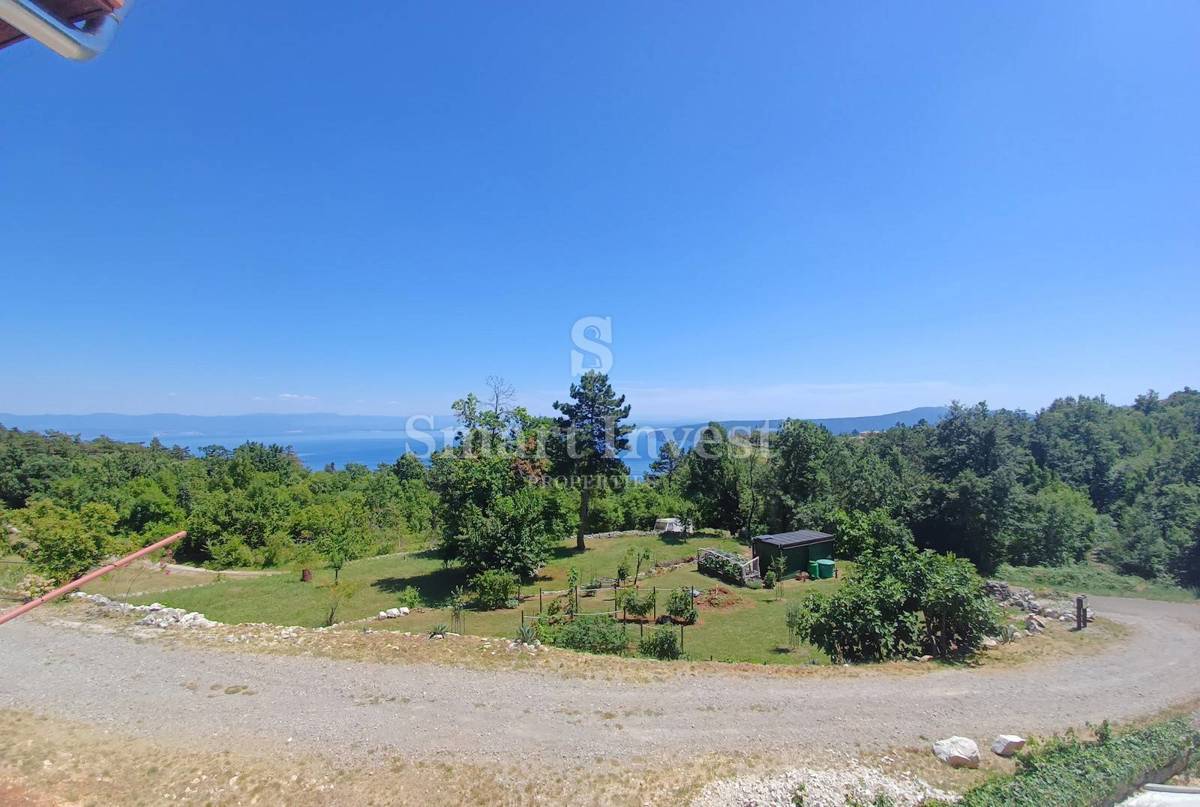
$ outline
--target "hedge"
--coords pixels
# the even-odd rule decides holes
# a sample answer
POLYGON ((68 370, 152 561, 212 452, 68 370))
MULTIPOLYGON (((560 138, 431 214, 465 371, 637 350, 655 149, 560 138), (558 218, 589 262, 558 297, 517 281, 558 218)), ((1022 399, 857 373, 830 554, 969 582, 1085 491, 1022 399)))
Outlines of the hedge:
POLYGON ((1018 756, 1018 769, 1015 774, 990 780, 967 791, 959 804, 963 807, 1089 807, 1100 804, 1110 804, 1126 796, 1148 781, 1147 774, 1181 763, 1185 764, 1200 745, 1200 736, 1185 719, 1180 718, 1109 736, 1105 726, 1099 742, 1084 742, 1070 735, 1038 745, 1018 756))

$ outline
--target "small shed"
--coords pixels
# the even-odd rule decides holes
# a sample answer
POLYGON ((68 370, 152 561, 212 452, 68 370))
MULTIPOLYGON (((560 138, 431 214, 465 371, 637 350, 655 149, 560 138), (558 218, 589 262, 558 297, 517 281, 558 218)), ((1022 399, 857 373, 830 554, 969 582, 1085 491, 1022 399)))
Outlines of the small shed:
POLYGON ((824 559, 832 559, 834 555, 835 541, 834 535, 812 530, 799 530, 791 532, 753 537, 751 544, 752 555, 760 560, 759 567, 764 575, 771 568, 775 557, 781 555, 786 561, 786 575, 790 576, 807 570, 809 562, 824 559))

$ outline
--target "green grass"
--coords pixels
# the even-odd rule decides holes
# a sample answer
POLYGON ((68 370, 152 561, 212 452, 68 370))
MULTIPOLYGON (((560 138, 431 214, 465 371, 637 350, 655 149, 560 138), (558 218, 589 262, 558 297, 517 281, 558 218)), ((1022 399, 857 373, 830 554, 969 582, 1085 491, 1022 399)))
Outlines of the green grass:
MULTIPOLYGON (((787 580, 782 590, 744 589, 698 573, 691 563, 641 580, 640 587, 658 589, 660 610, 670 590, 686 586, 706 590, 720 585, 736 593, 741 601, 731 607, 715 609, 702 606, 698 625, 684 627, 684 651, 692 659, 775 664, 827 663, 828 659, 812 647, 790 648, 785 623, 787 602, 814 591, 830 592, 841 584, 841 580, 803 582, 787 580)), ((326 620, 333 573, 316 569, 314 583, 300 583, 298 573, 254 578, 232 578, 193 588, 157 591, 132 598, 132 602, 159 602, 196 611, 226 623, 263 622, 284 625, 321 626, 326 620)), ((652 533, 591 540, 585 553, 576 551, 573 539, 564 541, 535 584, 522 587, 523 600, 519 608, 484 612, 469 610, 465 617, 465 632, 475 635, 513 637, 525 613, 527 620, 538 615, 538 591, 563 589, 569 568, 576 567, 583 583, 594 577, 614 577, 617 565, 629 549, 649 549, 654 562, 670 563, 694 556, 698 548, 707 547, 746 552, 737 542, 721 535, 707 534, 685 538, 663 538, 652 533)), ((418 589, 428 606, 440 606, 455 586, 466 584, 466 574, 456 567, 446 567, 432 551, 365 559, 346 565, 340 579, 359 587, 354 597, 340 607, 336 621, 368 618, 397 604, 397 593, 409 585, 418 589)), ((372 628, 423 633, 438 625, 452 623, 449 609, 427 606, 399 619, 370 622, 372 628)), ((579 599, 582 613, 613 610, 613 590, 604 589, 579 599)), ((639 626, 631 621, 627 628, 633 640, 638 637, 639 626)), ((546 594, 542 601, 547 607, 554 597, 546 594)), ((851 564, 841 563, 843 575, 851 564)))
POLYGON ((1135 576, 1121 575, 1104 566, 1097 564, 1082 563, 1063 567, 1022 567, 1003 565, 998 569, 996 576, 1010 583, 1026 587, 1039 592, 1047 592, 1065 597, 1077 593, 1097 595, 1140 598, 1179 602, 1195 601, 1197 597, 1195 592, 1172 584, 1148 580, 1135 576))

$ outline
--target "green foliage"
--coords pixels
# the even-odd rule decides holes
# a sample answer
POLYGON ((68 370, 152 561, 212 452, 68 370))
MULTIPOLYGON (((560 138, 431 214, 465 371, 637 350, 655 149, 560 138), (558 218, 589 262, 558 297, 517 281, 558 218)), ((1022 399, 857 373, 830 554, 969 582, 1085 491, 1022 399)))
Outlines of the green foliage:
POLYGON ((582 375, 578 384, 571 384, 568 402, 556 402, 552 405, 561 414, 555 421, 555 438, 551 446, 557 474, 574 480, 580 491, 580 503, 577 545, 581 550, 585 548, 584 536, 589 526, 589 507, 592 491, 600 479, 624 479, 628 474, 628 469, 619 457, 629 446, 628 436, 635 427, 627 422, 631 408, 613 389, 606 374, 591 370, 582 375))
POLYGON ((1200 736, 1185 719, 1180 718, 1121 733, 1109 733, 1104 742, 1088 743, 1070 735, 1034 745, 1019 755, 1017 772, 1011 776, 996 777, 968 790, 959 803, 965 807, 1088 807, 1095 804, 1111 803, 1127 794, 1140 783, 1144 775, 1193 755, 1200 746, 1200 736))
POLYGON ((661 626, 645 636, 640 640, 638 650, 641 655, 663 660, 676 660, 682 657, 682 650, 679 643, 678 632, 672 626, 661 626))
POLYGON ((674 589, 668 596, 665 609, 667 614, 675 620, 687 624, 693 624, 698 618, 698 612, 690 589, 674 589))
POLYGON ((1047 590, 1067 596, 1077 593, 1155 599, 1174 601, 1194 601, 1198 594, 1168 582, 1150 581, 1134 575, 1121 575, 1109 568, 1085 562, 1058 567, 1027 567, 1003 565, 997 570, 997 576, 1009 582, 1037 590, 1047 590))
POLYGON ((474 575, 470 581, 470 586, 475 595, 477 606, 484 610, 492 610, 507 607, 508 602, 514 598, 518 589, 518 579, 510 572, 498 569, 490 569, 474 575))
POLYGON ((423 600, 420 591, 413 586, 409 585, 404 587, 399 593, 397 597, 397 605, 400 607, 406 607, 412 609, 423 607, 423 600))
POLYGON ((772 559, 770 566, 770 572, 774 573, 776 582, 784 580, 787 574, 787 561, 783 554, 776 554, 772 559))
POLYGON ((617 591, 615 599, 616 607, 624 611, 627 615, 642 618, 649 616, 653 613, 656 605, 656 593, 652 591, 639 595, 638 589, 628 588, 617 591))
POLYGON ((559 627, 553 642, 562 647, 597 654, 624 654, 627 644, 627 637, 621 624, 610 616, 589 616, 581 615, 559 627))
POLYGON ((764 576, 762 582, 763 587, 767 589, 774 589, 776 585, 777 577, 774 570, 768 570, 764 576))
POLYGON ((539 640, 538 634, 536 628, 532 625, 521 625, 518 630, 515 637, 515 641, 525 644, 530 645, 539 640))
POLYGON ((940 656, 966 653, 978 648, 984 637, 999 630, 998 612, 983 590, 983 581, 968 561, 913 548, 892 548, 862 556, 854 576, 831 596, 812 595, 788 607, 787 624, 792 640, 813 643, 836 661, 866 662, 902 657, 921 651, 940 656))
POLYGON ((8 535, 12 550, 25 559, 33 570, 61 584, 76 578, 86 572, 100 560, 116 522, 116 513, 109 505, 97 504, 85 505, 83 512, 77 513, 46 499, 33 500, 25 509, 9 513, 9 517, 17 532, 8 535))
POLYGON ((510 496, 502 496, 494 500, 486 513, 473 507, 466 521, 463 533, 457 540, 455 555, 469 572, 496 569, 507 571, 525 580, 531 580, 550 557, 552 547, 567 533, 569 526, 555 498, 533 489, 522 489, 510 496))
POLYGON ((449 630, 448 626, 443 623, 438 623, 430 631, 428 635, 429 639, 438 638, 445 638, 449 630))
POLYGON ((733 553, 719 550, 712 550, 701 553, 698 557, 698 572, 723 579, 738 584, 743 584, 743 564, 745 559, 733 553))

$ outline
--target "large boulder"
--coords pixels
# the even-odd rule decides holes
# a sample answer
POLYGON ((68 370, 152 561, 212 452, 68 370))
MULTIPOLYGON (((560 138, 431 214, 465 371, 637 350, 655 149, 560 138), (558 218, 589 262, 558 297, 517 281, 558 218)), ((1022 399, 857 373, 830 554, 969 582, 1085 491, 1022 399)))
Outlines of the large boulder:
POLYGON ((953 736, 933 743, 933 751, 939 760, 955 768, 965 767, 976 768, 980 765, 979 749, 975 741, 968 738, 957 736, 953 736))
POLYGON ((1010 757, 1025 746, 1026 740, 1020 736, 1014 735, 998 735, 994 741, 991 747, 992 752, 1002 757, 1010 757))

